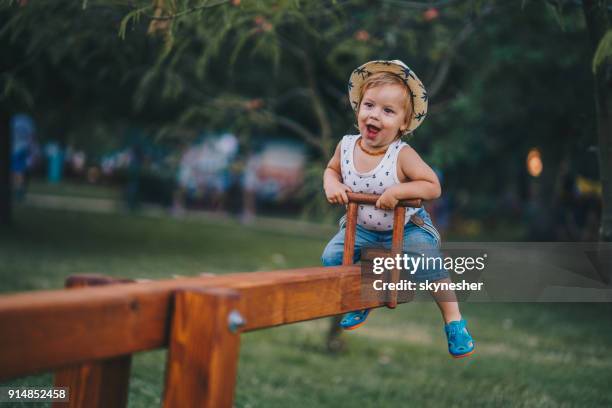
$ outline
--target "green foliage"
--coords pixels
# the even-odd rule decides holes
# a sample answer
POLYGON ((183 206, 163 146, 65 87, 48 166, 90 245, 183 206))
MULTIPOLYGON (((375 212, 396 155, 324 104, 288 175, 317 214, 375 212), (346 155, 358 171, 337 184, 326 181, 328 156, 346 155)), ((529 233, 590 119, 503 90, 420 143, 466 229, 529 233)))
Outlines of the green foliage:
MULTIPOLYGON (((365 60, 377 58, 402 58, 430 72, 447 57, 451 41, 464 22, 466 12, 481 9, 482 5, 463 5, 445 10, 448 19, 445 24, 424 23, 422 15, 407 7, 400 7, 382 0, 379 7, 367 8, 365 2, 331 2, 324 5, 289 1, 276 2, 272 8, 268 2, 252 1, 235 6, 230 4, 182 15, 173 22, 171 30, 178 41, 170 52, 162 53, 157 62, 145 73, 134 97, 137 109, 146 110, 151 100, 156 97, 160 102, 172 104, 180 102, 185 106, 174 125, 179 127, 200 122, 215 126, 221 118, 240 117, 233 125, 259 127, 262 122, 273 131, 272 125, 282 126, 290 118, 304 130, 297 134, 326 156, 335 143, 330 141, 351 130, 352 112, 346 101, 344 90, 348 73, 365 60), (245 102, 255 98, 264 100, 263 107, 254 112, 243 109, 231 100, 223 101, 228 95, 240 95, 245 102), (330 128, 332 133, 322 133, 325 128, 330 128)), ((177 13, 190 10, 186 3, 177 13)))
POLYGON ((34 101, 32 93, 28 89, 13 73, 5 72, 0 75, 1 82, 3 87, 0 91, 0 102, 8 100, 16 101, 21 105, 31 108, 34 106, 34 101))
POLYGON ((103 6, 98 2, 90 1, 84 11, 80 3, 58 0, 52 0, 45 2, 29 2, 25 5, 1 3, 0 14, 6 23, 0 32, 6 67, 0 89, 4 90, 1 98, 18 110, 27 109, 35 114, 43 138, 49 134, 56 139, 66 140, 71 132, 78 128, 87 134, 87 126, 94 127, 101 123, 108 125, 126 117, 135 119, 128 95, 143 74, 144 66, 148 65, 151 47, 146 37, 132 37, 129 42, 122 41, 117 35, 120 19, 129 9, 124 6, 103 6))
POLYGON ((612 29, 609 29, 599 43, 593 58, 592 65, 592 70, 595 75, 598 70, 604 63, 608 63, 609 58, 612 57, 612 29))
POLYGON ((122 19, 120 24, 118 33, 121 39, 125 39, 127 30, 129 25, 134 26, 138 25, 141 21, 141 19, 145 13, 150 12, 154 7, 150 4, 142 7, 135 8, 127 13, 122 19))
MULTIPOLYGON (((416 71, 427 87, 437 84, 430 94, 430 109, 426 123, 408 140, 428 162, 447 174, 445 188, 462 185, 467 174, 483 180, 477 187, 491 194, 504 187, 497 181, 521 170, 527 149, 538 144, 552 161, 545 164, 548 170, 567 151, 579 152, 580 160, 591 161, 585 149, 594 142, 591 74, 585 61, 590 61, 582 10, 565 2, 524 1, 519 4, 492 0, 439 3, 428 18, 425 13, 431 4, 385 0, 363 0, 312 2, 255 0, 238 2, 89 0, 86 4, 57 0, 20 7, 15 3, 3 3, 0 13, 6 22, 0 30, 0 41, 11 64, 0 76, 3 101, 37 112, 41 128, 72 142, 94 144, 87 135, 109 129, 108 145, 118 145, 126 124, 142 126, 157 140, 181 140, 202 130, 229 129, 238 133, 247 146, 259 138, 281 134, 303 140, 311 149, 312 166, 323 166, 341 135, 354 132, 354 116, 346 98, 346 81, 352 69, 370 59, 400 58, 416 71), (148 34, 154 22, 162 23, 153 34, 148 34), (512 157, 499 167, 500 156, 512 157), (494 171, 481 172, 485 162, 494 171)), ((610 53, 610 36, 605 37, 594 60, 594 67, 610 53)), ((312 176, 313 196, 318 179, 312 176)))

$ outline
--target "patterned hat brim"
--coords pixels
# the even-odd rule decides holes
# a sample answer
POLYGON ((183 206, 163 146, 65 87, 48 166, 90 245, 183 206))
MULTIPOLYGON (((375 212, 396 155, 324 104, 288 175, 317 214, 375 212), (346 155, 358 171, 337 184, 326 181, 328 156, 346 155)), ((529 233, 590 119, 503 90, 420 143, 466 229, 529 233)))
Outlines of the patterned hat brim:
POLYGON ((412 132, 420 126, 427 114, 428 100, 428 96, 424 86, 414 72, 405 64, 399 60, 393 60, 389 61, 383 60, 375 60, 363 64, 352 72, 348 84, 349 100, 354 111, 357 112, 360 102, 359 97, 361 89, 367 77, 378 72, 390 72, 399 76, 409 88, 413 109, 413 114, 409 125, 404 134, 408 134, 412 132))

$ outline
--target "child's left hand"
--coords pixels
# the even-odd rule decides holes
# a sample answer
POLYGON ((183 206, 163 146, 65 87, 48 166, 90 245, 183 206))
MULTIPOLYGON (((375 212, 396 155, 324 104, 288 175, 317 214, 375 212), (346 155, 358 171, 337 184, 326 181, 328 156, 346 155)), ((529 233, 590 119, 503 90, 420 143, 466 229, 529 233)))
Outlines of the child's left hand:
POLYGON ((380 209, 391 210, 395 208, 399 201, 396 197, 392 187, 385 190, 385 191, 376 202, 375 207, 380 209))

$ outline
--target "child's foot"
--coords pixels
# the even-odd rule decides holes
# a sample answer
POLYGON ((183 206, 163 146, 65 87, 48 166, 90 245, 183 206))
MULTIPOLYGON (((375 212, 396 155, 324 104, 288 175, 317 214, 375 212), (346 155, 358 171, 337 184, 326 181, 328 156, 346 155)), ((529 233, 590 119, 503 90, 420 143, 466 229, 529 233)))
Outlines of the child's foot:
POLYGON ((451 321, 445 325, 445 331, 447 336, 449 353, 455 358, 467 357, 474 352, 474 342, 466 327, 467 322, 463 319, 456 321, 451 321))
POLYGON ((344 315, 339 325, 346 330, 352 330, 357 328, 364 324, 370 312, 370 308, 358 311, 350 312, 344 315))

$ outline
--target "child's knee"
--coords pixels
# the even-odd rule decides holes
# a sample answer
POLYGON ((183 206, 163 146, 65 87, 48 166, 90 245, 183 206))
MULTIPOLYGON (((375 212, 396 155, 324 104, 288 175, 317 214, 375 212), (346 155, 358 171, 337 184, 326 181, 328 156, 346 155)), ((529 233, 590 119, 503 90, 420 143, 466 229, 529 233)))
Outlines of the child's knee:
POLYGON ((328 245, 323 252, 321 259, 323 266, 336 266, 342 264, 342 260, 343 254, 342 250, 339 251, 332 246, 328 245))
POLYGON ((410 234, 405 235, 404 240, 404 251, 413 250, 421 250, 433 251, 440 248, 440 242, 438 237, 432 232, 426 231, 419 228, 415 228, 410 231, 410 234))

